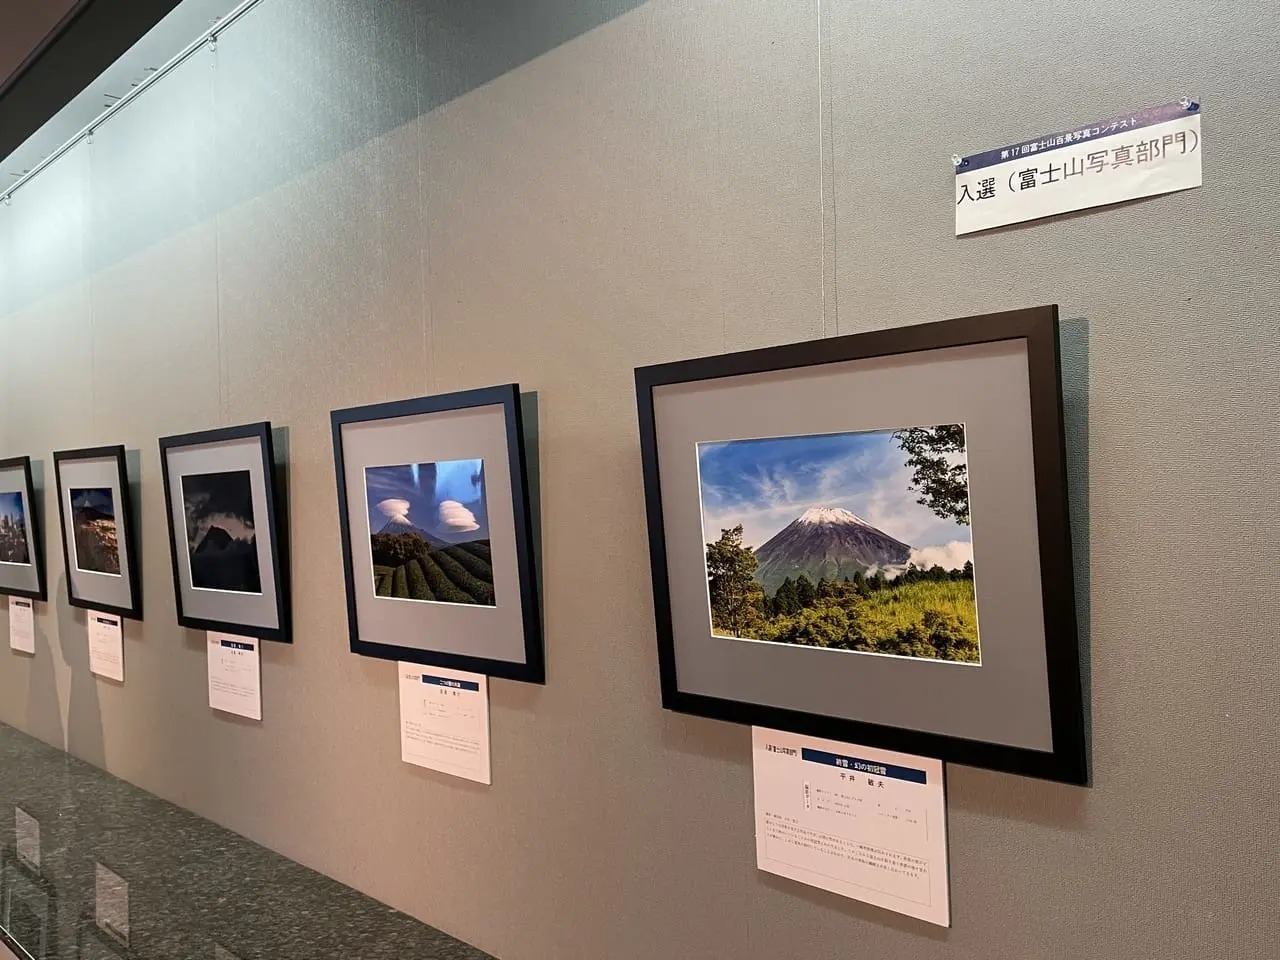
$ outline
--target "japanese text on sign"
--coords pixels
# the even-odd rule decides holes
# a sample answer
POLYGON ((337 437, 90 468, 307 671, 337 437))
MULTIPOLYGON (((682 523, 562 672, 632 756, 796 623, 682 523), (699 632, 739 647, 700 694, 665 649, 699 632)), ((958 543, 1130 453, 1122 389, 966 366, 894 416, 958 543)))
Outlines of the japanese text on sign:
POLYGON ((1121 201, 1199 186, 1201 182, 1200 106, 1189 100, 1136 112, 1135 114, 960 159, 956 167, 956 235, 1121 201))
POLYGON ((760 869, 938 924, 949 925, 949 909, 945 803, 941 761, 753 727, 757 860, 760 869))

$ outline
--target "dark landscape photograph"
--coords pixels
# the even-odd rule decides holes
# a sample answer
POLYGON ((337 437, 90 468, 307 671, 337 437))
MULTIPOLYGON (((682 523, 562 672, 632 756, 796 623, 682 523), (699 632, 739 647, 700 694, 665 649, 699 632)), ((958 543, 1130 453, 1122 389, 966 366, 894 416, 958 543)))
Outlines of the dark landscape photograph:
POLYGON ((489 606, 495 606, 494 585, 482 459, 367 467, 365 477, 375 596, 391 599, 489 606))
POLYGON ((193 588, 259 594, 262 589, 255 529, 251 477, 248 469, 213 473, 184 475, 180 478, 193 588))
POLYGON ((948 424, 892 430, 699 443, 697 452, 712 633, 718 636, 856 652, 968 663, 980 663, 964 425, 948 424))
POLYGON ((26 518, 23 493, 16 492, 0 492, 0 563, 30 565, 26 518))
POLYGON ((69 495, 72 512, 73 536, 77 566, 81 571, 120 576, 120 566, 117 525, 113 492, 111 488, 70 488, 69 495))

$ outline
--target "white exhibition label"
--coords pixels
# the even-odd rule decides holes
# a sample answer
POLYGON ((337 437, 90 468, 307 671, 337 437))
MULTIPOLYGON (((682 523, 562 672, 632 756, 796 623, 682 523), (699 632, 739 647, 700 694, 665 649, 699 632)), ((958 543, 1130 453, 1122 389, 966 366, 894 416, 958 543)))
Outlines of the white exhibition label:
POLYGON ((489 708, 487 676, 435 667, 427 667, 401 662, 399 666, 399 680, 402 758, 405 762, 486 784, 491 784, 489 708))
POLYGON ((1202 184, 1201 107, 1196 101, 1187 99, 1149 109, 958 159, 956 165, 956 236, 1001 226, 1129 200, 1198 187, 1202 184))
POLYGON ((943 926, 950 926, 949 885, 943 764, 937 760, 753 727, 753 743, 757 860, 762 870, 943 926))
POLYGON ((129 904, 129 885, 124 879, 108 868, 100 863, 95 863, 95 922, 97 926, 128 945, 130 935, 129 904))
POLYGON ((208 632, 208 678, 209 704, 211 708, 255 720, 262 720, 261 674, 259 640, 255 638, 208 632))
POLYGON ((90 669, 96 675, 119 682, 124 682, 124 658, 121 619, 119 616, 90 610, 87 617, 88 625, 88 638, 90 669))
POLYGON ((15 850, 19 859, 27 863, 38 870, 41 865, 40 825, 38 821, 19 807, 15 807, 15 850))
POLYGON ((9 597, 10 648, 16 651, 35 655, 34 604, 31 599, 9 597))

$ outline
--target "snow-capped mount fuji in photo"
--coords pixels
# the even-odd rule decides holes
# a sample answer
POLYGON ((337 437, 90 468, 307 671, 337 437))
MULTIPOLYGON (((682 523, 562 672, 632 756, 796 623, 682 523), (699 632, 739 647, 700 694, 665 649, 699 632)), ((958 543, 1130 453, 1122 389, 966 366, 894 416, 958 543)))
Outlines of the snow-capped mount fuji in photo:
POLYGON ((803 574, 816 585, 820 579, 842 580, 857 573, 899 571, 908 561, 913 547, 882 531, 849 510, 834 507, 816 506, 807 510, 754 551, 758 564, 754 577, 771 596, 787 577, 794 579, 803 574))

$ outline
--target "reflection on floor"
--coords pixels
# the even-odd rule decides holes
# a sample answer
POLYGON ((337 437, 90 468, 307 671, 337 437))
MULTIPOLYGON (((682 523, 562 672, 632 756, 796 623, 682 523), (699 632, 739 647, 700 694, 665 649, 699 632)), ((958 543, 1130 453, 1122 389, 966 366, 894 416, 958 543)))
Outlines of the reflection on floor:
POLYGON ((350 957, 365 960, 492 960, 490 956, 353 890, 16 731, 0 723, 0 929, 0 960, 8 960, 6 948, 22 960, 282 960, 350 957))

